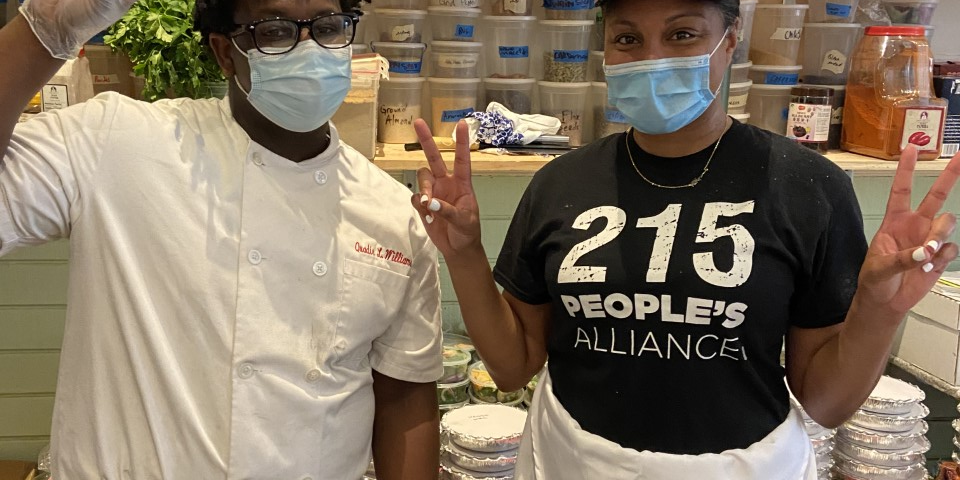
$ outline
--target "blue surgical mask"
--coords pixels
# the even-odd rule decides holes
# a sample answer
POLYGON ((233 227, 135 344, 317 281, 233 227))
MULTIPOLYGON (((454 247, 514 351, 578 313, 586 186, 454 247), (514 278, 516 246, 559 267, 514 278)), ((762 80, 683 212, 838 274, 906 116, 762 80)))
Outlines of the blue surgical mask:
POLYGON ((251 87, 249 93, 236 81, 252 106, 265 117, 277 125, 289 131, 304 133, 316 130, 329 121, 343 102, 351 86, 351 48, 327 49, 311 40, 301 42, 294 50, 282 55, 267 55, 255 49, 242 53, 249 59, 251 87))
POLYGON ((715 99, 719 89, 712 91, 710 85, 710 60, 726 37, 726 33, 711 53, 698 56, 646 60, 614 65, 605 65, 604 70, 608 87, 608 97, 611 105, 617 108, 638 132, 654 135, 672 133, 688 125, 701 116, 715 99))

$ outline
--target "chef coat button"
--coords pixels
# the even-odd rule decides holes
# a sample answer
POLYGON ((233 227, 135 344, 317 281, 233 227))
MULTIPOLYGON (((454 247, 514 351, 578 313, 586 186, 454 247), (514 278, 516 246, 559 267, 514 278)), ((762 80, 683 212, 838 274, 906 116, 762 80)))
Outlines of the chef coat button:
POLYGON ((254 249, 248 252, 248 260, 251 264, 255 265, 259 265, 262 261, 262 256, 259 251, 254 249))
POLYGON ((327 274, 328 269, 326 263, 317 261, 313 266, 313 273, 317 276, 321 277, 327 274))
POLYGON ((317 170, 314 175, 314 178, 317 184, 323 185, 327 182, 328 178, 326 173, 321 170, 317 170))
POLYGON ((337 342, 336 347, 341 350, 345 349, 347 346, 347 342, 344 340, 342 339, 337 342))
POLYGON ((255 373, 254 369, 252 365, 248 363, 242 363, 238 369, 238 376, 242 379, 248 379, 252 377, 255 373))
POLYGON ((321 379, 321 371, 317 369, 313 369, 308 371, 305 377, 307 382, 314 383, 321 379))
POLYGON ((261 156, 259 152, 255 152, 252 156, 252 160, 255 165, 259 166, 263 166, 264 164, 261 156))

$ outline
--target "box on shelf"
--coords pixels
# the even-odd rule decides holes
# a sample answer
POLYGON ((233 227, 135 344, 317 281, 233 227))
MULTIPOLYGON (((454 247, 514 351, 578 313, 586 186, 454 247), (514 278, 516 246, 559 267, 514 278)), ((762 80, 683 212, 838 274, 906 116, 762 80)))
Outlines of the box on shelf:
POLYGON ((378 99, 380 78, 387 75, 389 64, 386 59, 375 53, 354 56, 352 63, 352 81, 351 88, 344 102, 332 118, 332 122, 336 127, 342 141, 370 159, 374 158, 376 151, 378 99))
POLYGON ((31 462, 7 460, 0 460, 0 480, 24 480, 30 478, 36 474, 36 463, 31 462))
POLYGON ((900 358, 953 385, 960 385, 960 300, 933 290, 925 296, 908 314, 899 331, 893 346, 893 354, 900 358))
POLYGON ((127 55, 121 52, 114 52, 110 46, 89 44, 83 47, 89 60, 90 69, 93 79, 94 95, 109 91, 114 91, 129 96, 134 96, 134 91, 132 72, 132 65, 127 55))

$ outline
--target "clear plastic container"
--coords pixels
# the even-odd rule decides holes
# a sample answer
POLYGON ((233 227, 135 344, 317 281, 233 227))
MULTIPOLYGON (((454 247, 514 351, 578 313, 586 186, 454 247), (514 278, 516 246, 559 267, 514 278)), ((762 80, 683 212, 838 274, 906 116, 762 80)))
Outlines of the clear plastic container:
POLYGON ((489 78, 483 80, 485 93, 484 107, 493 101, 501 104, 514 113, 524 114, 528 114, 532 113, 534 87, 536 83, 536 79, 511 79, 489 78))
POLYGON ((378 41, 385 42, 421 43, 423 36, 423 28, 427 14, 427 10, 405 10, 377 8, 375 12, 378 25, 378 41))
POLYGON ((741 83, 745 82, 749 80, 749 72, 753 64, 752 62, 745 62, 747 63, 733 64, 731 67, 731 71, 729 83, 741 83))
POLYGON ((509 403, 522 401, 524 390, 522 389, 511 392, 503 392, 499 390, 492 378, 489 374, 483 362, 477 362, 469 366, 468 375, 471 383, 470 390, 470 394, 479 401, 485 403, 509 403))
MULTIPOLYGON (((470 380, 465 378, 465 379, 455 383, 437 383, 437 394, 438 402, 441 407, 451 405, 462 405, 470 400, 468 392, 470 380)), ((466 378, 466 373, 463 374, 466 378)))
POLYGON ((540 22, 540 33, 544 39, 543 66, 543 80, 550 82, 586 82, 588 78, 587 72, 588 68, 590 34, 595 22, 591 21, 561 20, 549 20, 540 22))
POLYGON ((438 383, 455 383, 463 381, 467 379, 467 369, 471 361, 471 354, 459 348, 444 346, 442 353, 444 372, 438 383))
POLYGON ((932 25, 935 10, 938 4, 938 0, 880 0, 883 6, 890 19, 892 24, 932 25))
POLYGON ((748 73, 748 79, 754 82, 754 84, 779 85, 794 85, 799 83, 799 78, 802 67, 801 65, 783 66, 759 65, 753 64, 748 73))
POLYGON ((419 77, 411 78, 397 78, 380 80, 378 107, 377 140, 382 143, 394 143, 399 144, 414 143, 418 140, 413 125, 414 120, 423 116, 422 103, 422 94, 425 78, 419 77))
POLYGON ((752 35, 753 21, 757 4, 757 0, 742 0, 740 3, 740 9, 741 27, 738 31, 738 44, 733 55, 733 64, 741 64, 749 61, 749 54, 752 35))
MULTIPOLYGON (((439 6, 461 8, 481 8, 481 0, 430 0, 430 6, 439 6)), ((378 4, 380 0, 377 0, 378 4)))
POLYGON ((377 0, 375 4, 376 8, 392 9, 415 10, 423 10, 426 6, 426 0, 377 0))
POLYGON ((561 127, 557 134, 568 136, 570 146, 579 146, 583 144, 583 137, 586 103, 591 83, 587 82, 556 82, 538 81, 541 110, 542 114, 558 118, 561 122, 561 127))
POLYGON ((921 26, 913 27, 868 27, 853 56, 846 92, 841 146, 845 150, 887 160, 898 160, 904 148, 911 144, 917 147, 921 161, 939 158, 942 145, 947 102, 936 97, 933 88, 932 56, 921 26))
POLYGON ((754 82, 747 80, 746 82, 732 83, 729 86, 727 113, 730 114, 738 114, 745 113, 750 90, 750 89, 754 82))
POLYGON ((604 51, 591 51, 589 55, 589 67, 592 74, 590 80, 598 82, 605 82, 605 73, 603 69, 604 61, 604 51))
POLYGON ((747 103, 747 112, 751 115, 750 124, 767 130, 779 135, 785 134, 791 96, 792 85, 768 85, 755 83, 751 87, 747 103))
POLYGON ((426 47, 426 44, 418 43, 372 42, 371 46, 372 50, 387 59, 389 63, 389 70, 391 78, 406 77, 419 77, 422 72, 423 58, 426 47))
POLYGON ((444 347, 454 347, 467 352, 471 354, 472 361, 471 363, 475 362, 479 360, 479 356, 476 351, 472 341, 469 337, 449 332, 443 332, 443 341, 442 343, 444 347))
POLYGON ((596 17, 594 8, 595 0, 543 0, 544 13, 547 20, 590 20, 596 17))
POLYGON ((532 9, 534 0, 492 0, 490 10, 493 15, 500 16, 530 16, 532 13, 532 9))
POLYGON ((863 30, 860 24, 850 23, 806 23, 804 27, 805 33, 803 37, 803 58, 801 75, 804 83, 831 85, 841 85, 846 83, 850 65, 849 58, 860 39, 863 30))
POLYGON ((759 4, 756 8, 753 24, 752 35, 750 42, 749 58, 756 64, 767 65, 797 65, 804 20, 810 5, 759 4))
POLYGON ((531 43, 534 33, 536 17, 530 16, 486 16, 484 20, 484 26, 487 31, 486 48, 487 72, 490 77, 497 78, 530 78, 530 63, 531 43))
POLYGON ((442 78, 477 78, 480 74, 480 51, 483 45, 478 42, 438 41, 431 44, 429 56, 431 76, 442 78))
POLYGON ((809 0, 810 9, 807 15, 807 21, 810 23, 849 23, 853 22, 857 11, 859 0, 809 0))
POLYGON ((599 139, 611 135, 627 131, 630 127, 629 122, 623 114, 617 109, 609 104, 607 83, 602 82, 592 82, 593 95, 594 125, 594 138, 599 139))
POLYGON ((451 137, 457 123, 468 114, 476 111, 480 79, 466 79, 438 78, 430 77, 429 81, 431 92, 432 105, 431 106, 432 132, 434 136, 443 137, 451 137))
POLYGON ((434 41, 450 41, 473 42, 476 37, 477 25, 481 12, 480 8, 462 8, 436 6, 428 8, 430 24, 432 29, 432 37, 434 41))

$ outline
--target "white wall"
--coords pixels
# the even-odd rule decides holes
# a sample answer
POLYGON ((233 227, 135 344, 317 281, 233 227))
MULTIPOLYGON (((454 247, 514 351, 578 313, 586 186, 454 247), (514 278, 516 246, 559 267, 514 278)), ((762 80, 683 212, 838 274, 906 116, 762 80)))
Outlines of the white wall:
POLYGON ((932 47, 937 60, 947 60, 960 61, 960 0, 940 0, 939 4, 935 12, 933 24, 935 28, 933 36, 932 47))

